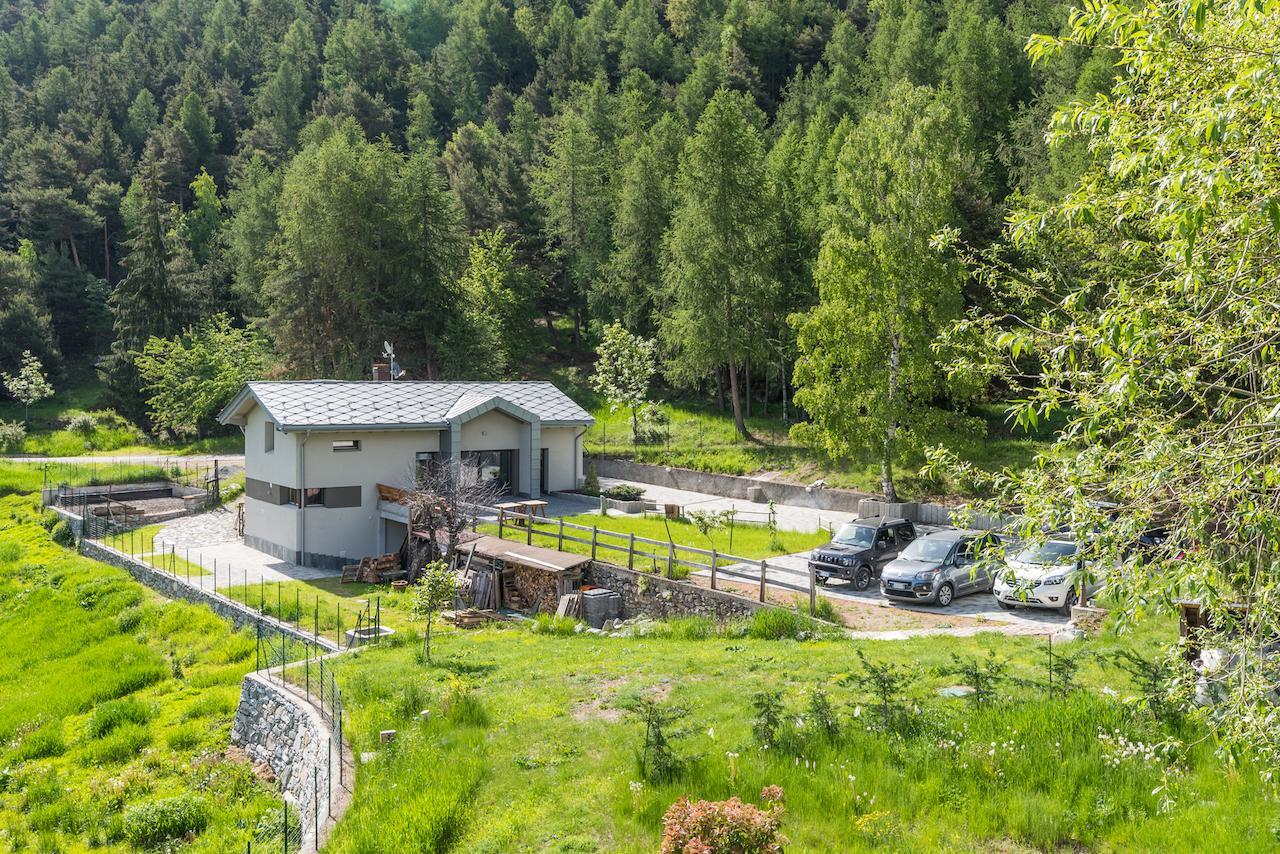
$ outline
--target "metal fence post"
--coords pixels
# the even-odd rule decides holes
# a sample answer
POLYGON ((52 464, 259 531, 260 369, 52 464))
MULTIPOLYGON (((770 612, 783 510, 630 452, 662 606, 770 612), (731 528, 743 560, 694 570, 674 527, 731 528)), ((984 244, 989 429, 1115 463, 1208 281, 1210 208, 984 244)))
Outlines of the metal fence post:
POLYGON ((564 521, 563 517, 559 517, 559 522, 557 540, 557 550, 563 551, 564 539, 564 521))
POLYGON ((717 553, 713 546, 711 553, 710 574, 710 587, 713 591, 717 589, 717 553))
POLYGON ((526 545, 532 545, 533 521, 532 511, 526 507, 526 545))
POLYGON ((760 564, 759 602, 764 603, 766 600, 766 584, 767 562, 765 559, 761 559, 760 564))
POLYGON ((631 532, 629 536, 628 549, 628 560, 627 567, 630 571, 634 569, 635 541, 635 533, 631 532))
POLYGON ((675 550, 674 542, 669 540, 668 547, 669 545, 666 577, 669 579, 673 577, 673 573, 675 550))
POLYGON ((591 559, 596 561, 597 553, 598 526, 593 525, 592 529, 591 548, 591 559))
POLYGON ((816 581, 815 570, 810 563, 808 572, 809 580, 809 609, 811 617, 816 615, 816 581))

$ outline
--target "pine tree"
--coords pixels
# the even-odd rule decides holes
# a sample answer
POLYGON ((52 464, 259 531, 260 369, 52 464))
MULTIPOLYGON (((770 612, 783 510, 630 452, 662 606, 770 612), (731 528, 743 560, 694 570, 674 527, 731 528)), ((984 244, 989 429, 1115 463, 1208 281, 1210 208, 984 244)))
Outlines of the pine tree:
POLYGON ((681 159, 676 192, 677 206, 664 243, 665 256, 664 279, 673 308, 662 317, 660 336, 671 354, 666 371, 676 380, 690 385, 723 366, 728 372, 735 425, 741 437, 751 438, 744 419, 742 370, 748 359, 761 346, 760 310, 770 302, 777 285, 774 257, 778 227, 767 186, 764 145, 757 127, 763 120, 749 96, 722 89, 710 101, 681 159))

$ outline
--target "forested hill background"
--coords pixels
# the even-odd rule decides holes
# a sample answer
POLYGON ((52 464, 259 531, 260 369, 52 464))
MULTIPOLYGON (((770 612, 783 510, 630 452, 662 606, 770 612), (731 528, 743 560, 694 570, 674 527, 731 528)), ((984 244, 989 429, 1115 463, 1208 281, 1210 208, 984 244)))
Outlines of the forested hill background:
MULTIPOLYGON (((998 236, 1006 206, 1016 197, 1054 199, 1070 187, 1089 154, 1081 146, 1046 147, 1045 130, 1056 106, 1110 87, 1115 71, 1108 55, 1076 49, 1033 68, 1022 49, 1031 33, 1062 33, 1070 7, 1054 0, 601 0, 387 0, 9 0, 0 13, 0 362, 10 370, 29 349, 54 372, 103 356, 120 408, 137 417, 145 412, 134 356, 151 336, 168 337, 217 312, 264 333, 282 376, 361 376, 389 338, 411 377, 518 376, 550 358, 566 361, 588 353, 601 326, 615 320, 659 342, 663 374, 674 384, 777 393, 796 358, 800 318, 820 300, 820 248, 832 224, 849 223, 853 179, 876 128, 906 127, 926 113, 943 125, 953 182, 943 220, 978 248, 998 236)), ((964 277, 958 289, 967 305, 989 298, 964 277)))

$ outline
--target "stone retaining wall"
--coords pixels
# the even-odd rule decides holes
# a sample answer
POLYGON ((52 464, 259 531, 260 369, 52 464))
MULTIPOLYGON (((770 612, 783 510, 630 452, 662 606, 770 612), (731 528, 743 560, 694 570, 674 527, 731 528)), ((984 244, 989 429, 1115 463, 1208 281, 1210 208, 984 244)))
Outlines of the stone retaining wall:
POLYGON ((220 616, 229 620, 238 628, 258 626, 265 632, 285 635, 300 641, 315 643, 331 652, 340 649, 334 640, 316 637, 305 630, 257 612, 243 604, 210 590, 206 590, 186 582, 184 578, 173 575, 95 540, 83 539, 79 541, 81 553, 90 558, 125 570, 137 581, 155 590, 167 598, 181 600, 207 606, 220 616))
POLYGON ((284 686, 272 683, 258 673, 250 673, 244 678, 241 697, 231 734, 231 743, 243 749, 254 762, 267 765, 278 780, 286 797, 297 810, 301 821, 303 853, 318 851, 349 802, 353 781, 349 765, 342 765, 350 750, 340 749, 328 722, 314 705, 284 686), (339 783, 339 768, 343 770, 343 782, 339 783))
POLYGON ((659 575, 631 570, 600 561, 592 561, 584 570, 583 582, 616 591, 623 599, 623 617, 627 618, 641 614, 657 618, 688 616, 706 616, 721 621, 749 616, 765 606, 758 602, 734 593, 703 588, 688 581, 668 579, 659 575))

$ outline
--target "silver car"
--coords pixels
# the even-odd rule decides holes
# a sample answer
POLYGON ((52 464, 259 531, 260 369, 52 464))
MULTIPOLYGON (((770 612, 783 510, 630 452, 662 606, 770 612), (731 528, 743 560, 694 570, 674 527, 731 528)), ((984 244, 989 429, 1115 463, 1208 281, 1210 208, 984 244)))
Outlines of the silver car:
POLYGON ((956 597, 974 593, 991 592, 1000 550, 1000 539, 990 532, 971 530, 946 530, 928 534, 915 540, 883 569, 880 586, 882 594, 892 599, 932 603, 946 608, 956 597))

